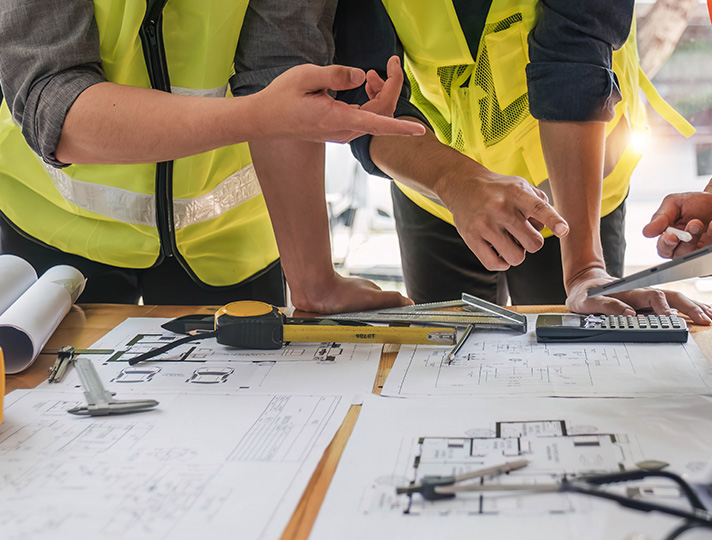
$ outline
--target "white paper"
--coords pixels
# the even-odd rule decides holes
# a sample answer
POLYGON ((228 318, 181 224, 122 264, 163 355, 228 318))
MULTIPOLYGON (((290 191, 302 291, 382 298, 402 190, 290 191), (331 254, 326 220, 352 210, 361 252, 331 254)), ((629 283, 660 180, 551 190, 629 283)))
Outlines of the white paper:
POLYGON ((524 335, 507 332, 473 332, 451 365, 446 363, 449 347, 426 345, 402 345, 381 395, 396 396, 451 395, 499 396, 624 397, 678 395, 682 393, 701 394, 712 392, 712 367, 691 336, 686 343, 537 343, 534 331, 536 316, 529 316, 528 325, 531 330, 524 335))
POLYGON ((35 359, 59 324, 82 292, 85 282, 84 276, 73 267, 61 265, 49 269, 0 316, 0 345, 4 353, 6 373, 11 374, 21 371, 29 366, 35 359))
POLYGON ((0 313, 2 313, 16 300, 37 280, 37 275, 33 267, 23 259, 14 255, 2 254, 0 257, 0 313))
MULTIPOLYGON (((129 318, 95 343, 92 348, 114 350, 111 355, 92 355, 99 374, 106 387, 120 397, 136 392, 156 394, 182 392, 220 394, 277 394, 281 393, 319 395, 323 394, 357 396, 371 392, 380 360, 381 344, 327 343, 291 343, 278 350, 243 350, 220 345, 212 338, 182 345, 162 355, 133 366, 128 366, 127 359, 182 337, 159 327, 170 319, 156 318, 129 318)), ((52 384, 52 388, 64 387, 73 388, 81 383, 74 369, 70 369, 60 384, 52 384)))
POLYGON ((174 540, 204 538, 279 539, 320 459, 348 411, 350 401, 338 396, 261 396, 161 395, 159 408, 139 414, 87 418, 66 414, 66 409, 80 402, 63 393, 36 390, 13 393, 0 428, 0 518, 2 540, 95 540, 99 539, 174 540))
MULTIPOLYGON (((630 470, 644 459, 669 462, 668 470, 685 475, 701 472, 712 453, 712 397, 698 396, 657 399, 562 399, 554 398, 480 399, 460 397, 415 398, 400 400, 369 395, 366 400, 332 482, 310 538, 314 540, 381 538, 499 538, 554 539, 628 539, 641 532, 658 539, 678 525, 680 519, 623 509, 615 503, 583 495, 565 494, 462 493, 450 500, 426 501, 419 496, 396 495, 396 486, 405 486, 425 475, 451 475, 519 459, 531 460, 527 467, 498 477, 484 479, 484 483, 552 483, 562 477, 630 470)), ((686 506, 677 490, 667 481, 654 481, 644 484, 655 493, 655 503, 686 506)), ((634 484, 609 488, 623 494, 634 484)))

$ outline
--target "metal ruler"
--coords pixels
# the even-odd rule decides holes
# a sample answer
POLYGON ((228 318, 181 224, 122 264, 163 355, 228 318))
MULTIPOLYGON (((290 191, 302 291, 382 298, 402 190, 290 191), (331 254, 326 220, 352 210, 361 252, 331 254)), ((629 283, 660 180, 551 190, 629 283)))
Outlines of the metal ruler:
POLYGON ((128 400, 118 400, 114 398, 112 393, 105 389, 91 360, 83 358, 76 358, 74 365, 78 372, 84 391, 84 395, 87 402, 87 406, 78 406, 68 410, 69 413, 81 415, 89 415, 93 416, 137 412, 148 410, 158 405, 157 401, 148 399, 128 400))
POLYGON ((337 314, 321 317, 326 319, 389 323, 403 323, 452 326, 472 326, 476 329, 510 329, 525 333, 527 329, 527 322, 525 316, 463 292, 461 300, 427 303, 397 308, 391 308, 369 311, 337 314))

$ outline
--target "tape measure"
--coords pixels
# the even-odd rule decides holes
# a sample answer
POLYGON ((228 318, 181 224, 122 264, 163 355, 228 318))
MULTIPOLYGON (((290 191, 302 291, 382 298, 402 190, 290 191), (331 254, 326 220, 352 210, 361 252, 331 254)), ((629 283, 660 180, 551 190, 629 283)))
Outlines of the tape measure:
POLYGON ((189 315, 174 319, 162 325, 163 329, 188 336, 129 359, 128 364, 134 365, 168 351, 183 343, 215 337, 218 343, 228 346, 247 349, 279 349, 287 342, 314 342, 375 343, 453 345, 456 340, 456 329, 451 327, 403 327, 375 326, 359 321, 334 321, 326 319, 287 318, 278 308, 266 303, 257 301, 236 301, 223 306, 213 316, 189 315))
POLYGON ((217 332, 217 342, 224 345, 255 349, 278 349, 282 347, 284 341, 290 341, 284 337, 286 317, 277 307, 258 301, 237 301, 224 306, 215 313, 215 320, 214 327, 217 332))
POLYGON ((215 327, 218 343, 235 347, 259 349, 277 349, 282 347, 284 342, 322 342, 424 344, 451 345, 455 343, 456 333, 455 328, 441 327, 395 327, 337 323, 332 321, 316 319, 288 319, 277 307, 258 301, 237 301, 220 308, 215 315, 215 327))

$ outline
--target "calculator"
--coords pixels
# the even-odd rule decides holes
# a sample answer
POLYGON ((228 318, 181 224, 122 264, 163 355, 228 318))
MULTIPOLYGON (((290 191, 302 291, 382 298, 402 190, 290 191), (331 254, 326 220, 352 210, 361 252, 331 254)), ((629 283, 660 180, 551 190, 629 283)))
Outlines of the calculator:
POLYGON ((536 327, 537 341, 549 343, 556 342, 674 342, 683 343, 687 341, 688 335, 688 328, 684 319, 676 315, 654 315, 620 316, 564 314, 559 315, 551 314, 537 316, 536 327))

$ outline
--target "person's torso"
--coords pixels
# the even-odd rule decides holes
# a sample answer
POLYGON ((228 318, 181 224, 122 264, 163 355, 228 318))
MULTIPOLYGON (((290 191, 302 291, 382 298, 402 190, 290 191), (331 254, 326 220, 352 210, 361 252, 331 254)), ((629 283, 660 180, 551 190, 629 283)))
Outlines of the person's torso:
MULTIPOLYGON (((246 143, 230 146, 161 164, 113 165, 73 165, 59 170, 46 165, 30 150, 4 104, 0 116, 0 187, 7 196, 0 203, 0 210, 24 232, 48 245, 110 265, 145 269, 167 256, 177 256, 187 271, 200 281, 213 286, 233 285, 259 272, 279 257, 272 229, 246 143)), ((213 0, 197 3, 187 0, 168 0, 162 8, 160 2, 148 2, 149 11, 153 6, 158 17, 147 17, 147 3, 121 0, 95 0, 94 11, 99 30, 102 66, 110 83, 168 90, 176 94, 221 98, 228 96, 228 81, 234 70, 234 57, 248 1, 213 0)))
MULTIPOLYGON (((534 185, 546 189, 547 172, 539 135, 538 122, 530 115, 525 68, 529 61, 527 38, 537 22, 537 0, 493 0, 487 10, 487 2, 465 2, 449 0, 412 0, 405 2, 382 0, 404 48, 406 70, 412 89, 411 101, 425 114, 440 141, 464 153, 489 169, 500 174, 520 176, 534 185)), ((630 132, 646 129, 645 110, 639 98, 640 74, 634 27, 625 45, 613 54, 613 68, 618 78, 623 99, 617 104, 615 117, 607 126, 608 137, 616 130, 630 132)), ((627 195, 630 175, 642 155, 629 145, 622 145, 615 156, 609 156, 603 188, 601 214, 606 215, 620 205, 627 195)), ((415 202, 438 217, 452 223, 452 216, 444 207, 399 183, 400 188, 415 202)))

